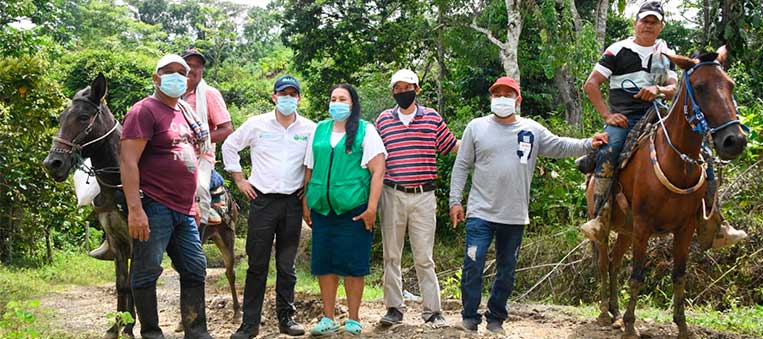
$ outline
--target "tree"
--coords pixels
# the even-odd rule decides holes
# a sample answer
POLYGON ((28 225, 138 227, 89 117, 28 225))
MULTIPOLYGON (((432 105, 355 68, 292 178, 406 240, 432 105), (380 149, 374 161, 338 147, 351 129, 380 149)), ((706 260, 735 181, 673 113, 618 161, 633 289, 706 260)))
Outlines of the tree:
POLYGON ((502 41, 496 37, 490 29, 480 26, 478 20, 486 5, 484 0, 477 2, 472 9, 473 13, 473 19, 470 26, 477 31, 483 33, 488 40, 499 48, 499 57, 503 66, 506 75, 514 79, 520 84, 520 72, 517 60, 517 51, 523 23, 520 8, 523 4, 523 0, 504 0, 507 20, 505 25, 506 33, 506 40, 502 41))

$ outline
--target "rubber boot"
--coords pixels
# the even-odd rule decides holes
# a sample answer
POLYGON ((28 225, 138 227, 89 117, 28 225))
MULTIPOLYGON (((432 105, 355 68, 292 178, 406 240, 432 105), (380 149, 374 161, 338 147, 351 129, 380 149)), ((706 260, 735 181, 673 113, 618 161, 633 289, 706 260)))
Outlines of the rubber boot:
POLYGON ((140 323, 141 333, 141 337, 144 339, 164 339, 162 331, 159 326, 159 322, 157 309, 156 286, 155 286, 132 290, 136 312, 140 323))
POLYGON ((585 174, 590 174, 595 171, 596 163, 596 151, 592 151, 583 156, 580 157, 575 160, 575 165, 577 169, 581 172, 585 174))
POLYGON ((204 284, 200 286, 194 287, 181 287, 181 319, 184 329, 184 339, 212 339, 208 332, 207 328, 205 308, 206 309, 204 284))
POLYGON ((107 239, 104 239, 102 243, 98 248, 93 250, 89 252, 89 256, 96 259, 100 260, 109 261, 114 261, 114 253, 111 249, 107 239))
POLYGON ((704 218, 704 213, 698 217, 697 232, 699 244, 701 249, 705 250, 710 248, 717 249, 730 246, 746 238, 747 236, 746 232, 737 229, 726 223, 721 214, 720 208, 716 197, 718 189, 718 180, 708 180, 704 200, 707 211, 703 211, 707 213, 712 213, 707 221, 704 218))
POLYGON ((594 218, 590 220, 581 226, 580 229, 584 236, 592 241, 599 243, 603 243, 606 239, 607 234, 603 230, 604 228, 602 223, 603 217, 608 217, 609 208, 605 208, 607 213, 603 213, 605 205, 608 206, 607 202, 613 180, 611 177, 594 177, 594 190, 593 194, 594 202, 593 214, 594 218))

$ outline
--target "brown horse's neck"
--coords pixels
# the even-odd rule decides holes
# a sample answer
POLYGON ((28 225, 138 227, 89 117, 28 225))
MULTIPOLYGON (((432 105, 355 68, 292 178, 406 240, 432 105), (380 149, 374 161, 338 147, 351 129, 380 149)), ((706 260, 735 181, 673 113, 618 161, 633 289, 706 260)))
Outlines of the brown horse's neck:
MULTIPOLYGON (((668 116, 664 123, 665 127, 669 134, 670 140, 676 149, 694 159, 699 159, 702 140, 702 136, 692 130, 684 115, 683 108, 687 98, 685 86, 680 86, 668 116)), ((669 179, 675 184, 680 187, 687 187, 695 184, 700 175, 699 167, 690 164, 682 160, 679 154, 674 151, 669 145, 662 128, 658 127, 657 136, 655 140, 655 145, 659 162, 661 167, 669 179)), ((687 110, 692 113, 692 107, 690 102, 687 110)))

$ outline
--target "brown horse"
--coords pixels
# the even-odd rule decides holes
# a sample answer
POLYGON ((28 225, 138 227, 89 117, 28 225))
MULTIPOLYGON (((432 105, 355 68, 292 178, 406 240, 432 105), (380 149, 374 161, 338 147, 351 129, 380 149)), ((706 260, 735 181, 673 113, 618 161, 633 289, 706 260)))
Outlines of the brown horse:
MULTIPOLYGON (((635 307, 645 275, 646 252, 649 239, 654 235, 673 233, 673 262, 672 279, 674 287, 673 319, 679 330, 678 339, 695 337, 687 327, 684 312, 685 276, 690 244, 699 218, 711 207, 702 205, 705 188, 705 169, 699 154, 703 139, 707 136, 720 158, 726 160, 734 159, 743 152, 747 142, 737 116, 736 105, 732 96, 733 82, 716 61, 717 53, 706 53, 699 60, 680 56, 669 56, 673 63, 685 70, 680 88, 662 126, 658 121, 650 137, 644 138, 625 167, 620 171, 619 184, 612 194, 618 197, 610 200, 613 207, 603 213, 605 232, 618 232, 616 241, 610 252, 607 241, 597 245, 600 291, 600 314, 597 320, 602 325, 609 325, 619 316, 618 295, 618 274, 624 254, 632 244, 633 264, 630 280, 630 298, 626 313, 623 317, 624 330, 623 339, 640 338, 635 326, 635 307)), ((589 216, 593 217, 593 178, 588 185, 587 197, 589 216)))
MULTIPOLYGON (((129 261, 132 251, 132 240, 128 233, 126 217, 118 210, 114 195, 121 186, 119 163, 121 127, 106 104, 107 82, 103 74, 99 74, 90 86, 77 92, 73 98, 70 106, 60 114, 58 135, 54 139, 53 146, 43 163, 55 181, 62 182, 68 177, 73 167, 78 166, 83 158, 92 158, 92 171, 95 175, 101 192, 94 200, 95 213, 106 234, 109 245, 114 254, 117 294, 117 312, 130 312, 135 317, 129 277, 129 261)), ((234 254, 235 226, 225 223, 209 226, 200 232, 202 244, 211 238, 222 252, 233 300, 234 316, 240 315, 240 308, 235 287, 234 254)), ((237 209, 227 189, 224 196, 230 214, 223 219, 235 224, 237 209)), ((115 339, 119 337, 119 329, 115 324, 103 336, 107 339, 115 339)), ((133 337, 133 323, 124 327, 123 333, 129 337, 133 337)))

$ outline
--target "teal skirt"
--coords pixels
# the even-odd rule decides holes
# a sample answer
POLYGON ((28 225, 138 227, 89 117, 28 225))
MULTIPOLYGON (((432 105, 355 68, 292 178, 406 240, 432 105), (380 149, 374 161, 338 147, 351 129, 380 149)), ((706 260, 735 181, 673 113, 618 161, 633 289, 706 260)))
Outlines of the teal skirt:
POLYGON ((373 231, 367 231, 362 220, 353 222, 352 218, 361 214, 366 210, 368 204, 363 204, 348 212, 340 215, 335 214, 332 210, 327 217, 311 210, 312 228, 312 241, 311 272, 315 276, 333 274, 340 276, 360 277, 370 274, 370 259, 371 245, 373 238, 373 231))

